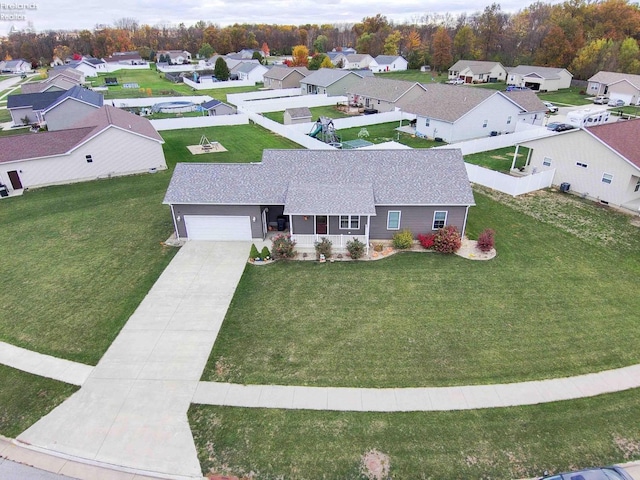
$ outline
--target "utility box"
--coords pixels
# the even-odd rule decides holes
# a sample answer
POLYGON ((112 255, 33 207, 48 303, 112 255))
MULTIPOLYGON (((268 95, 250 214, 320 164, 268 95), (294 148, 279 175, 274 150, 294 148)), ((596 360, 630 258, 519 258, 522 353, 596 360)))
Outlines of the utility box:
POLYGON ((564 193, 568 193, 570 189, 570 183, 564 182, 560 184, 560 191, 564 193))

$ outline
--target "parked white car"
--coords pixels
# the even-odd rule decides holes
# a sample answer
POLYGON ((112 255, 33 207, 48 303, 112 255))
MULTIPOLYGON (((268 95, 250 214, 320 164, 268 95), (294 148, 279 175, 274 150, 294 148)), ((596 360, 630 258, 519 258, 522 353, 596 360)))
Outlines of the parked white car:
POLYGON ((599 95, 594 98, 593 103, 596 104, 604 105, 608 103, 609 99, 609 97, 605 95, 599 95))
POLYGON ((553 104, 552 103, 547 101, 543 101, 543 104, 547 107, 547 111, 550 113, 557 113, 558 111, 558 107, 553 104))
POLYGON ((460 78, 455 78, 457 79, 453 79, 446 82, 449 84, 458 85, 461 85, 465 83, 464 79, 460 78))

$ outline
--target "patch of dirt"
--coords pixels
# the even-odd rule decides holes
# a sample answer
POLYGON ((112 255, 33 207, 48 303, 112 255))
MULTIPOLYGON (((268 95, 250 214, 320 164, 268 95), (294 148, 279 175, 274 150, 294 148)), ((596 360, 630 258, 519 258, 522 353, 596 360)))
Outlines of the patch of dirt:
POLYGON ((626 460, 636 457, 640 452, 640 441, 633 439, 626 438, 615 434, 613 440, 616 446, 621 450, 626 460))
POLYGON ((489 260, 494 258, 497 253, 495 249, 492 249, 488 252, 483 252, 477 248, 477 241, 464 238, 462 241, 461 247, 455 254, 461 257, 473 260, 489 260))
POLYGON ((390 460, 389 456, 375 449, 372 449, 364 454, 361 459, 361 465, 360 472, 369 480, 384 480, 389 477, 390 467, 390 460))

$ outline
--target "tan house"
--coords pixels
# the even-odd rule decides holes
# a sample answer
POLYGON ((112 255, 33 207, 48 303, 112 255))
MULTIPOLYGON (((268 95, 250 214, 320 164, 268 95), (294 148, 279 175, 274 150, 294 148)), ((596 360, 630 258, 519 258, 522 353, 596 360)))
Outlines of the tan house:
POLYGON ((343 68, 346 69, 354 69, 356 70, 369 68, 374 59, 371 55, 367 54, 349 54, 346 55, 343 68))
POLYGON ((466 83, 485 83, 502 82, 507 79, 507 71, 503 65, 499 62, 468 60, 460 60, 448 69, 448 80, 462 79, 466 83))
POLYGON ((508 70, 507 84, 522 87, 526 87, 536 91, 555 91, 570 87, 573 76, 569 71, 563 68, 544 67, 536 66, 520 65, 509 69, 508 70))
POLYGON ((564 186, 569 191, 598 202, 624 208, 640 214, 640 151, 637 147, 637 139, 640 135, 640 119, 635 119, 564 132, 553 136, 527 142, 522 145, 531 149, 527 163, 526 171, 532 173, 548 170, 555 170, 553 185, 564 186))
POLYGON ((640 104, 640 75, 629 74, 614 72, 601 71, 592 76, 588 81, 587 94, 591 96, 604 95, 608 96, 611 100, 621 100, 627 105, 636 105, 640 104))
POLYGON ((0 137, 0 183, 7 185, 10 191, 19 189, 71 183, 123 175, 150 172, 167 168, 162 147, 164 141, 147 119, 107 105, 97 110, 70 129, 4 137, 0 137))
POLYGON ((416 101, 426 90, 425 86, 417 82, 389 79, 378 77, 366 77, 349 89, 348 94, 350 105, 361 105, 367 109, 374 109, 380 112, 385 112, 394 111, 400 108, 402 104, 410 104, 416 101))
POLYGON ((300 88, 300 81, 311 73, 306 67, 294 67, 290 68, 285 66, 274 66, 263 74, 264 84, 264 88, 277 89, 300 88))

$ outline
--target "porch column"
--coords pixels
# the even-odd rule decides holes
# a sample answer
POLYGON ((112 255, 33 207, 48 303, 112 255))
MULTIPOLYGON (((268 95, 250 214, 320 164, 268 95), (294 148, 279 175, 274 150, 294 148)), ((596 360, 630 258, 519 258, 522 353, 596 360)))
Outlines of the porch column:
POLYGON ((519 147, 519 143, 516 147, 513 158, 511 168, 512 171, 515 167, 515 165, 518 153, 519 147))

